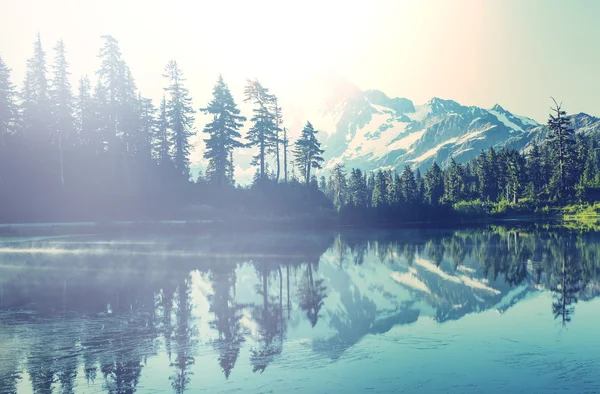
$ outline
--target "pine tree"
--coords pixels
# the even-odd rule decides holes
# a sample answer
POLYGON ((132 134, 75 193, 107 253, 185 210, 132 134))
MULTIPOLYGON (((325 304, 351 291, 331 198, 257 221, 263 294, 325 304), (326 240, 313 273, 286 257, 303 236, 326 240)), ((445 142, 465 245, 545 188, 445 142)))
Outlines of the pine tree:
POLYGON ((459 164, 452 157, 450 167, 448 168, 444 182, 445 195, 445 199, 451 202, 457 202, 463 199, 464 176, 461 165, 459 164))
POLYGON ((46 61, 45 53, 42 47, 40 35, 38 34, 34 46, 34 54, 27 62, 26 74, 21 95, 23 131, 30 140, 45 141, 50 141, 52 136, 51 126, 50 105, 49 100, 46 61))
POLYGON ((527 173, 531 186, 532 195, 529 197, 536 198, 541 193, 544 182, 545 182, 542 171, 542 159, 539 147, 536 141, 534 140, 530 151, 529 151, 526 164, 527 168, 527 173))
POLYGON ((170 141, 168 116, 167 113, 167 103, 165 95, 163 95, 159 111, 159 115, 157 121, 157 126, 155 130, 155 134, 153 140, 153 156, 159 167, 164 168, 171 163, 170 141))
POLYGON ((321 155, 325 152, 320 147, 320 143, 317 139, 316 135, 318 131, 314 129, 311 123, 308 121, 303 129, 300 137, 296 142, 294 151, 295 163, 301 172, 307 184, 310 179, 312 169, 318 169, 323 168, 321 164, 324 160, 321 155))
POLYGON ((54 133, 53 133, 61 146, 72 146, 76 144, 73 111, 73 96, 70 81, 69 82, 70 74, 68 70, 68 64, 66 60, 66 51, 63 41, 59 40, 54 48, 55 52, 54 71, 50 86, 50 96, 52 104, 51 108, 54 122, 54 133))
POLYGON ((390 171, 385 172, 386 177, 387 191, 387 202, 389 206, 394 207, 398 207, 404 200, 402 193, 402 183, 400 178, 396 171, 390 171))
POLYGON ((138 101, 140 104, 140 127, 135 136, 134 147, 135 145, 135 154, 145 162, 149 162, 152 158, 153 139, 156 134, 156 131, 158 124, 156 117, 156 109, 151 99, 139 96, 138 101))
POLYGON ((388 188, 386 176, 382 170, 378 170, 375 176, 374 182, 374 186, 372 194, 372 206, 377 208, 386 206, 388 201, 387 190, 388 188))
POLYGON ((513 205, 518 203, 518 198, 522 193, 523 186, 525 182, 525 160, 523 156, 516 151, 511 151, 507 157, 507 181, 508 201, 512 200, 513 205))
POLYGON ((16 100, 16 93, 15 88, 10 79, 10 70, 6 65, 0 56, 0 151, 4 148, 5 140, 5 136, 17 133, 18 111, 16 100))
POLYGON ((547 141, 552 148, 556 161, 554 173, 555 173, 556 197, 561 200, 567 197, 569 193, 569 187, 575 182, 571 182, 569 168, 573 159, 572 150, 572 146, 574 142, 573 137, 573 130, 566 115, 566 111, 562 110, 562 104, 559 105, 553 98, 555 106, 551 108, 552 113, 549 116, 548 125, 549 133, 547 136, 547 141))
POLYGON ((322 175, 319 180, 319 189, 326 195, 328 194, 327 187, 328 186, 327 183, 325 176, 322 175))
POLYGON ((49 94, 51 101, 51 108, 52 120, 51 131, 53 140, 58 144, 61 180, 63 187, 65 183, 64 170, 64 150, 66 146, 73 146, 77 143, 76 138, 73 111, 73 97, 69 77, 68 64, 66 60, 66 51, 63 41, 59 40, 54 48, 55 52, 54 70, 53 77, 51 81, 49 94))
POLYGON ((248 141, 247 146, 258 148, 258 154, 253 157, 252 165, 259 165, 259 180, 266 180, 265 166, 266 164, 266 157, 274 148, 277 142, 277 137, 276 133, 277 125, 275 117, 272 110, 276 97, 272 94, 256 80, 248 80, 245 89, 245 102, 251 101, 254 105, 253 116, 250 120, 254 123, 248 131, 247 136, 248 141))
POLYGON ((357 208, 363 208, 367 207, 368 199, 368 192, 366 182, 362 172, 360 169, 352 169, 348 184, 349 204, 357 208))
POLYGON ((143 108, 144 104, 137 90, 134 79, 128 66, 123 62, 121 62, 119 70, 118 108, 119 136, 121 138, 120 145, 120 151, 130 156, 135 156, 139 151, 146 152, 149 147, 146 136, 139 134, 143 133, 142 116, 143 108))
POLYGON ((373 200, 373 196, 375 185, 375 173, 376 172, 372 171, 367 174, 365 174, 366 179, 367 191, 368 203, 369 207, 374 207, 373 200))
POLYGON ((495 181, 493 178, 491 167, 486 155, 483 150, 482 150, 477 159, 477 171, 476 169, 478 184, 478 192, 480 197, 482 201, 489 201, 493 193, 495 181))
POLYGON ((401 176, 402 193, 403 199, 407 204, 413 204, 417 202, 417 186, 415 181, 414 174, 409 166, 405 166, 401 176))
POLYGON ((496 152, 493 147, 490 147, 486 156, 486 164, 489 178, 488 179, 488 199, 495 202, 498 198, 499 192, 501 188, 500 185, 504 177, 501 166, 500 165, 498 156, 496 152))
POLYGON ((104 85, 99 80, 94 89, 94 91, 91 104, 93 116, 93 125, 91 128, 91 145, 96 154, 99 154, 106 151, 112 136, 114 144, 114 129, 110 115, 110 102, 108 97, 108 93, 104 85))
POLYGON ((343 164, 337 163, 333 168, 330 176, 329 187, 330 192, 332 196, 332 200, 335 207, 339 210, 346 205, 347 199, 347 195, 348 189, 346 179, 346 173, 345 168, 343 164))
POLYGON ((100 36, 105 41, 100 51, 99 56, 101 60, 101 64, 99 69, 96 73, 98 77, 98 84, 102 86, 102 90, 105 97, 102 98, 104 107, 103 109, 105 120, 105 128, 103 137, 106 149, 115 153, 118 151, 117 146, 117 140, 120 133, 118 119, 120 111, 119 98, 122 85, 123 61, 118 42, 115 38, 109 35, 100 36))
POLYGON ((417 168, 415 172, 416 194, 416 202, 420 204, 423 203, 424 199, 424 195, 425 187, 423 178, 422 178, 420 170, 417 168))
POLYGON ((78 86, 78 92, 75 101, 75 121, 78 139, 83 146, 90 147, 95 139, 94 137, 93 122, 94 115, 93 114, 93 108, 91 86, 89 79, 86 77, 81 77, 78 86))
POLYGON ((220 75, 219 78, 213 89, 213 97, 206 108, 202 108, 201 111, 213 117, 212 121, 206 125, 203 131, 209 135, 209 138, 204 140, 206 144, 206 149, 203 157, 209 160, 206 176, 209 183, 220 186, 233 185, 234 181, 232 177, 233 171, 232 153, 233 149, 243 147, 243 143, 239 140, 241 136, 238 130, 242 127, 246 117, 240 116, 240 112, 235 102, 228 87, 220 75))
POLYGON ((169 85, 165 90, 169 96, 167 103, 167 119, 170 131, 171 143, 173 154, 173 163, 178 172, 183 175, 185 179, 189 179, 189 156, 191 145, 190 138, 193 134, 194 111, 192 107, 192 101, 189 95, 188 89, 183 85, 185 79, 176 62, 172 60, 166 65, 164 77, 168 79, 169 85))
POLYGON ((445 193, 444 186, 444 178, 443 173, 441 169, 438 164, 434 161, 431 167, 426 171, 425 178, 425 199, 432 205, 438 205, 445 193))

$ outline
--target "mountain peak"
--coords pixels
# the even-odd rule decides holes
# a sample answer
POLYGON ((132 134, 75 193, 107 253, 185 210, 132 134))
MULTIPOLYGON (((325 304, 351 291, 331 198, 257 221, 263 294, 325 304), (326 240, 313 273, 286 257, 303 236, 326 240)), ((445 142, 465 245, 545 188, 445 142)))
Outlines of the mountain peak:
POLYGON ((426 105, 430 107, 434 113, 458 112, 460 112, 461 105, 455 101, 451 100, 442 99, 438 97, 434 97, 428 101, 426 105))
POLYGON ((493 111, 502 113, 507 112, 503 107, 498 104, 496 104, 490 109, 493 111))

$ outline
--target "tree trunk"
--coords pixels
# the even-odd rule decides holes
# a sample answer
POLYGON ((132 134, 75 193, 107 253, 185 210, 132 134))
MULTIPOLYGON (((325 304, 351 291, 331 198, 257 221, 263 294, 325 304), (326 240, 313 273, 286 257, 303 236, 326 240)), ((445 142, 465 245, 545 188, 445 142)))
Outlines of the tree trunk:
POLYGON ((288 180, 287 161, 287 130, 285 127, 283 130, 284 134, 283 139, 283 146, 284 166, 284 181, 287 185, 288 180))
POLYGON ((306 178, 306 185, 308 186, 310 182, 311 164, 311 158, 309 154, 307 165, 306 178))
MULTIPOLYGON (((286 270, 287 284, 286 289, 287 287, 287 302, 288 320, 290 317, 290 310, 291 312, 290 303, 290 279, 289 262, 287 266, 286 264, 286 270)), ((1 282, 0 284, 1 286, 1 282)))
POLYGON ((279 143, 279 137, 277 134, 276 143, 276 183, 279 183, 280 173, 280 162, 279 143))
POLYGON ((263 181, 264 179, 264 141, 261 141, 260 148, 260 181, 263 181))
POLYGON ((64 188, 65 183, 64 178, 64 166, 63 157, 62 138, 62 134, 63 133, 59 132, 59 147, 60 165, 61 185, 64 188))

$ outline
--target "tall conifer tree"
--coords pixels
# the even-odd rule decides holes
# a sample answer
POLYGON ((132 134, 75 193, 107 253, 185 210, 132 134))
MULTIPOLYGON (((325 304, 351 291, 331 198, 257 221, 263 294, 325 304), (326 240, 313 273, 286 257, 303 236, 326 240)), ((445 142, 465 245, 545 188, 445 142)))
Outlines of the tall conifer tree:
POLYGON ((228 87, 220 75, 219 78, 213 89, 213 97, 206 108, 202 108, 201 111, 213 117, 212 121, 206 125, 203 131, 209 135, 209 138, 204 140, 206 144, 206 149, 204 153, 204 158, 208 159, 209 163, 206 172, 206 176, 209 183, 220 186, 233 185, 233 164, 232 153, 233 149, 245 146, 240 140, 241 136, 238 130, 242 127, 246 118, 240 115, 240 111, 235 102, 228 87))

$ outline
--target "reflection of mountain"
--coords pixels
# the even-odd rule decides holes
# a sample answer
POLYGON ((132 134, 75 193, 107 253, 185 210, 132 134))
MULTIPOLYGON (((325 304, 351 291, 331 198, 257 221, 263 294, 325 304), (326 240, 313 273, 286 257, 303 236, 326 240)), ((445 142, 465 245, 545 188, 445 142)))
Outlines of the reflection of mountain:
POLYGON ((300 345, 318 357, 337 360, 366 336, 386 333, 396 327, 427 318, 439 324, 492 308, 503 313, 535 292, 550 291, 555 297, 546 312, 564 324, 576 319, 576 305, 579 300, 588 300, 600 295, 600 239, 596 234, 495 228, 454 231, 345 232, 337 237, 296 234, 288 240, 279 234, 275 248, 255 234, 226 249, 226 242, 207 238, 187 246, 181 240, 116 246, 103 254, 94 252, 94 243, 54 245, 37 241, 31 254, 24 250, 32 244, 20 244, 0 268, 1 297, 0 324, 11 323, 0 334, 0 344, 11 344, 6 348, 23 355, 20 359, 9 358, 0 345, 0 392, 15 392, 21 379, 36 392, 79 392, 79 384, 112 393, 132 393, 143 384, 144 373, 151 359, 164 360, 165 380, 177 394, 192 390, 205 379, 198 359, 211 352, 215 365, 231 382, 233 370, 261 372, 276 370, 268 367, 292 357, 300 345))

